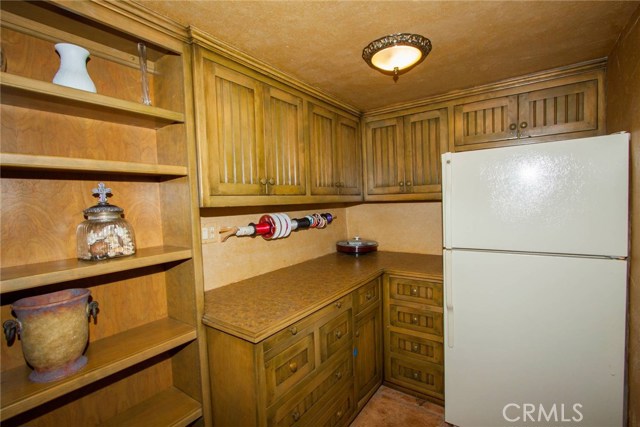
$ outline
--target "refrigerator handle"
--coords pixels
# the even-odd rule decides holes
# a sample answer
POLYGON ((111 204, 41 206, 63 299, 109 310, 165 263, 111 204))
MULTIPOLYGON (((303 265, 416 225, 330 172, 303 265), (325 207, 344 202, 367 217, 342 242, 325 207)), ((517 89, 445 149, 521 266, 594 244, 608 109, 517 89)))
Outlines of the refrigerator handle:
POLYGON ((443 201, 442 205, 443 213, 443 238, 444 248, 448 248, 451 249, 451 216, 451 173, 451 166, 452 153, 447 152, 442 155, 442 197, 443 201))
POLYGON ((445 298, 445 305, 446 311, 445 315, 446 321, 446 343, 449 348, 454 348, 454 317, 453 300, 452 277, 452 254, 451 250, 443 250, 444 268, 444 276, 445 298))

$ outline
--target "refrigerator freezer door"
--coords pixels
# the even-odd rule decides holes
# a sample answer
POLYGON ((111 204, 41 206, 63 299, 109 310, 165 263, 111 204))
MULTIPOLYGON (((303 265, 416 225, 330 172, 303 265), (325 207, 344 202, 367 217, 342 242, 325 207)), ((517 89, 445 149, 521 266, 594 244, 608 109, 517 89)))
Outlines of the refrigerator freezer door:
POLYGON ((627 257, 628 223, 628 134, 617 134, 607 136, 450 154, 443 155, 443 205, 445 248, 459 248, 622 257, 627 257))
POLYGON ((498 253, 453 250, 444 252, 449 264, 445 263, 445 285, 454 285, 445 291, 445 420, 457 426, 470 427, 577 425, 584 427, 621 426, 623 421, 623 399, 626 289, 626 260, 498 253))

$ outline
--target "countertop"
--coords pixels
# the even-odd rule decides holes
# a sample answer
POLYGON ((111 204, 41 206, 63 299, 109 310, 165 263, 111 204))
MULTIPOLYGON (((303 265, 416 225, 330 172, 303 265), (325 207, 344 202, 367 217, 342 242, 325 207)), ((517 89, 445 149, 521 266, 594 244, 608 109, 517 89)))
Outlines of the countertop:
POLYGON ((271 335, 321 308, 331 302, 347 294, 383 273, 404 274, 420 278, 442 279, 442 256, 391 252, 375 252, 356 257, 348 254, 334 253, 205 292, 203 324, 218 329, 256 344, 271 335))

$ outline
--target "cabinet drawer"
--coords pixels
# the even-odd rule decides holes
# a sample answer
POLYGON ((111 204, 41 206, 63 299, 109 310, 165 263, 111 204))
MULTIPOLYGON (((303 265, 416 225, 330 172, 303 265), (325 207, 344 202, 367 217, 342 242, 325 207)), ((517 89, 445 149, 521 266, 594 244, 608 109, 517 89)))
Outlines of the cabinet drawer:
POLYGON ((390 276, 389 279, 389 297, 399 301, 407 301, 439 307, 443 307, 443 298, 442 283, 433 281, 396 277, 390 276))
POLYGON ((269 359, 265 361, 265 368, 267 404, 270 404, 287 391, 307 377, 315 368, 315 355, 314 334, 310 333, 302 337, 294 344, 286 348, 269 359))
POLYGON ((268 426, 281 427, 286 427, 291 426, 297 423, 303 424, 307 421, 312 420, 310 411, 318 407, 322 406, 324 402, 332 401, 335 396, 338 389, 351 380, 352 374, 352 359, 348 351, 344 351, 343 356, 333 362, 325 367, 317 371, 318 373, 307 385, 302 387, 298 392, 276 404, 269 411, 268 422, 268 426))
POLYGON ((264 354, 265 360, 269 359, 286 347, 292 345, 304 336, 312 333, 317 328, 318 324, 341 314, 345 312, 351 308, 351 298, 346 296, 328 305, 264 340, 262 346, 264 354))
POLYGON ((374 305, 380 301, 380 288, 381 278, 376 278, 353 292, 354 298, 353 302, 354 314, 357 315, 368 308, 374 305))
POLYGON ((444 360, 444 354, 443 343, 411 335, 390 331, 389 346, 389 351, 404 356, 414 357, 436 364, 442 364, 444 360))
POLYGON ((433 395, 442 398, 444 390, 444 370, 442 366, 426 362, 415 361, 414 359, 406 358, 394 355, 391 355, 390 370, 386 375, 388 380, 397 384, 426 394, 433 395))
POLYGON ((392 304, 389 309, 390 321, 391 326, 407 329, 418 332, 440 336, 443 336, 443 313, 417 308, 392 304))
POLYGON ((330 405, 324 408, 317 418, 310 420, 308 424, 304 425, 314 426, 331 427, 345 426, 349 421, 355 409, 356 404, 353 391, 353 383, 351 383, 341 390, 338 395, 333 397, 330 401, 330 405))
POLYGON ((319 330, 321 362, 323 363, 344 346, 352 343, 352 331, 353 327, 352 322, 352 316, 351 309, 345 312, 322 325, 319 330))

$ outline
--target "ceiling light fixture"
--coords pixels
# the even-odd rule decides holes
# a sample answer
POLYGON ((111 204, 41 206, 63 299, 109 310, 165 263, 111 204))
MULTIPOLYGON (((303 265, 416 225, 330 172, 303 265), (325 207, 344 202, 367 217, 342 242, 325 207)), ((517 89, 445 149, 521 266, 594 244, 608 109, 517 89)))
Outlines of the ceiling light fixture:
POLYGON ((431 50, 432 46, 430 40, 418 34, 402 33, 398 33, 383 37, 372 42, 363 49, 362 57, 369 66, 387 75, 392 75, 396 83, 399 75, 408 71, 423 61, 431 50))

